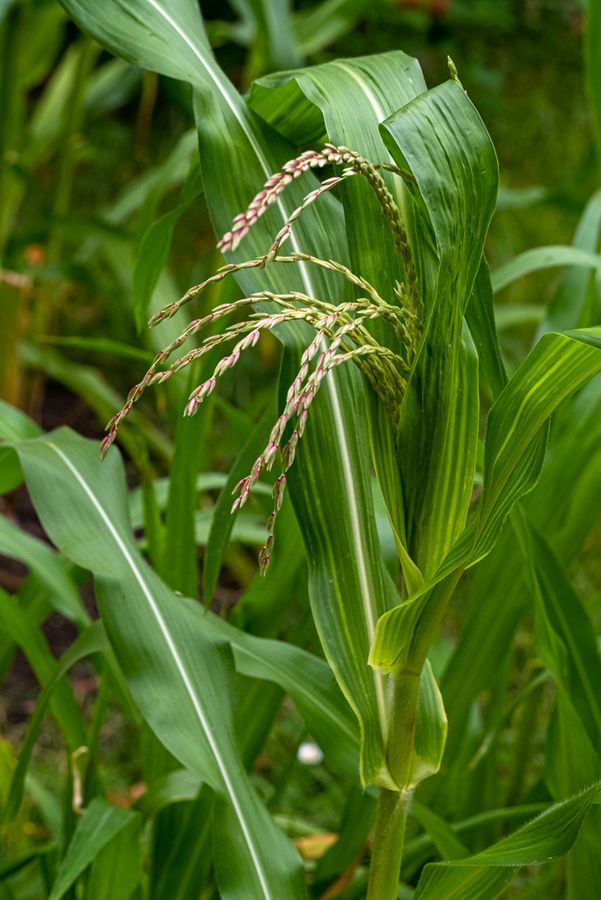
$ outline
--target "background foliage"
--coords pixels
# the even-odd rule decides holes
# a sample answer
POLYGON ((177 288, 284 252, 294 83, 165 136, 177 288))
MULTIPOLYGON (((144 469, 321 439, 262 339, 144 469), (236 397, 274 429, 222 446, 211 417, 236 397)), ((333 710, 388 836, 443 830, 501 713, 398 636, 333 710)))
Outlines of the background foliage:
MULTIPOLYGON (((94 440, 169 333, 145 330, 147 316, 219 266, 198 165, 192 101, 188 86, 116 59, 77 30, 54 0, 17 0, 0 4, 0 309, 4 352, 0 362, 2 522, 0 671, 3 679, 0 799, 3 807, 1 889, 7 897, 116 896, 176 897, 212 896, 215 870, 223 894, 237 896, 225 873, 247 821, 279 850, 253 870, 273 869, 296 892, 295 856, 257 798, 261 798, 305 859, 313 896, 361 897, 365 891, 366 842, 373 821, 374 797, 357 786, 357 730, 325 663, 309 610, 305 558, 293 512, 286 503, 278 527, 276 551, 267 579, 258 579, 255 560, 270 506, 267 488, 234 523, 229 517, 229 492, 262 448, 275 411, 279 345, 269 338, 231 375, 195 420, 180 419, 187 385, 175 382, 148 397, 120 432, 125 470, 115 455, 98 472, 95 447, 63 429, 55 433, 52 450, 40 432, 65 425, 94 440), (204 599, 213 614, 188 601, 168 670, 152 668, 153 648, 165 632, 175 591, 204 599), (311 768, 299 763, 296 750, 309 736, 321 746, 325 761, 311 768), (226 719, 237 746, 211 747, 211 723, 226 719), (245 797, 237 822, 223 798, 245 797), (182 693, 180 659, 191 674, 190 688, 182 693), (92 623, 100 609, 107 635, 92 623), (140 654, 127 665, 133 643, 140 654)), ((543 476, 504 530, 494 552, 462 580, 431 658, 451 722, 443 769, 417 792, 406 845, 403 897, 415 889, 425 862, 444 859, 450 872, 429 868, 414 896, 436 896, 438 877, 466 884, 462 858, 488 847, 554 801, 562 801, 599 780, 599 596, 600 385, 596 379, 560 408, 553 421, 543 476)), ((221 66, 243 93, 256 77, 305 64, 400 48, 419 58, 429 86, 444 80, 448 53, 492 136, 500 160, 501 188, 487 246, 504 361, 512 374, 535 339, 550 330, 599 324, 598 252, 601 217, 595 137, 599 128, 597 55, 599 5, 591 0, 586 35, 584 11, 577 2, 384 3, 237 3, 202 4, 208 36, 221 66)), ((486 877, 479 896, 587 896, 591 885, 601 885, 597 847, 599 811, 592 809, 575 835, 594 791, 561 808, 558 828, 576 823, 552 855, 553 820, 528 858, 501 844, 479 863, 486 877), (542 858, 563 853, 576 841, 568 856, 541 867, 542 858)), ((382 502, 377 497, 377 530, 393 578, 398 566, 382 502)), ((222 283, 204 299, 204 309, 237 296, 235 284, 222 283)), ((250 173, 240 173, 240 209, 261 183, 250 173)), ((186 58, 170 60, 186 79, 186 58)), ((483 395, 485 412, 495 391, 483 395)))

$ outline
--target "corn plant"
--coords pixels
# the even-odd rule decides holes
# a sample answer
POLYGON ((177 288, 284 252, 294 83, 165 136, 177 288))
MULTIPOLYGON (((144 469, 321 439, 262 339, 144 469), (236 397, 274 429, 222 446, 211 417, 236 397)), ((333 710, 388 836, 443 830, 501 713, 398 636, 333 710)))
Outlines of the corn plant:
MULTIPOLYGON (((249 708, 235 732, 232 672, 273 682, 293 697, 314 736, 340 772, 360 785, 366 805, 379 793, 366 896, 373 900, 397 897, 407 815, 420 816, 444 847, 445 862, 425 866, 413 897, 497 897, 520 866, 537 864, 568 852, 599 789, 595 744, 597 704, 573 640, 561 646, 561 614, 572 601, 570 586, 540 532, 545 519, 527 504, 542 472, 551 413, 601 369, 601 329, 592 327, 546 332, 509 380, 498 347, 484 245, 497 194, 497 162, 490 138, 451 66, 451 81, 428 91, 417 63, 401 53, 331 63, 258 81, 246 104, 216 67, 194 2, 141 0, 125 5, 65 1, 64 5, 86 31, 126 58, 193 85, 204 191, 227 265, 153 317, 154 326, 187 311, 208 286, 233 278, 243 295, 185 322, 110 423, 101 468, 95 447, 65 431, 34 437, 18 416, 6 430, 46 532, 69 560, 94 574, 102 624, 89 624, 69 589, 64 607, 82 633, 48 681, 12 783, 7 807, 16 813, 39 720, 64 672, 79 656, 102 653, 108 676, 180 768, 162 791, 190 802, 186 833, 202 831, 196 847, 215 842, 195 871, 191 894, 198 897, 214 864, 218 893, 225 898, 304 897, 307 884, 299 860, 252 788, 245 766, 255 710, 249 708), (171 382, 182 368, 200 365, 230 341, 233 345, 190 391, 184 412, 195 415, 223 375, 272 328, 284 344, 279 405, 264 448, 249 447, 249 467, 233 480, 235 515, 274 465, 279 467, 260 568, 278 564, 277 532, 285 494, 289 493, 306 548, 312 613, 327 663, 288 645, 247 635, 169 589, 190 566, 190 552, 159 578, 136 547, 127 516, 123 468, 113 443, 123 419, 151 383, 171 382), (471 856, 439 817, 433 822, 412 798, 439 780, 448 726, 442 698, 428 658, 462 574, 477 564, 482 575, 508 533, 517 535, 524 577, 537 603, 541 656, 559 684, 565 669, 576 686, 561 697, 561 729, 585 729, 587 783, 555 771, 559 800, 514 834, 471 856), (372 466, 385 502, 401 574, 397 585, 386 568, 375 524, 372 466), (240 311, 245 316, 219 331, 213 326, 240 311), (475 493, 481 445, 482 491, 475 493)), ((127 898, 144 879, 140 872, 139 815, 93 799, 93 769, 84 770, 84 790, 73 792, 80 817, 51 885, 52 900, 62 897, 89 867, 88 896, 101 896, 111 865, 126 873, 120 892, 127 898)), ((66 700, 61 714, 71 750, 90 742, 66 700)), ((583 611, 576 614, 591 676, 600 666, 583 611)), ((563 261, 597 268, 596 247, 573 250, 563 261)), ((5 601, 15 640, 27 627, 5 601)), ((209 588, 215 566, 208 557, 204 579, 209 588)), ((486 589, 476 599, 488 610, 486 589)))

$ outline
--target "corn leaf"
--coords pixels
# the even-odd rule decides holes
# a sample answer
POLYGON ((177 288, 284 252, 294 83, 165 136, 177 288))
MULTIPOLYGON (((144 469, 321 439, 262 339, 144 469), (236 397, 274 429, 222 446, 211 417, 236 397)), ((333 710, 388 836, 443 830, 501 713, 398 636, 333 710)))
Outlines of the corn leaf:
MULTIPOLYGON (((61 677, 65 674, 54 658, 42 633, 20 605, 18 598, 12 597, 0 589, 0 619, 3 631, 23 652, 39 682, 48 693, 47 698, 51 704, 51 711, 63 733, 68 747, 71 752, 84 743, 87 738, 83 718, 74 697, 70 684, 61 677)), ((31 744, 26 743, 23 749, 23 762, 17 764, 13 777, 4 815, 7 820, 14 818, 21 802, 23 781, 31 750, 31 744)))
POLYGON ((497 293, 520 278, 537 271, 564 266, 579 266, 598 270, 601 265, 601 257, 595 253, 576 247, 559 245, 555 246, 548 246, 531 249, 514 257, 507 263, 493 272, 491 278, 494 293, 497 293))
POLYGON ((212 599, 216 587, 224 555, 235 521, 231 512, 232 502, 232 493, 238 481, 250 471, 255 460, 265 447, 272 424, 276 416, 275 403, 271 402, 256 426, 250 432, 245 443, 238 453, 219 496, 214 512, 208 537, 203 569, 203 588, 204 602, 208 605, 212 599))
POLYGON ((597 784, 570 799, 554 805, 510 836, 478 854, 464 859, 426 865, 414 896, 416 900, 452 900, 469 896, 471 900, 494 900, 511 881, 520 867, 544 863, 568 852, 575 840, 585 815, 601 793, 601 786, 597 784))
POLYGON ((39 582, 47 590, 52 607, 78 626, 88 625, 89 619, 83 607, 76 587, 68 572, 66 563, 47 544, 13 524, 8 518, 0 517, 0 552, 4 555, 23 563, 35 574, 39 582))
POLYGON ((565 691, 580 718, 593 746, 598 746, 601 739, 601 704, 597 688, 601 678, 601 660, 592 624, 579 599, 572 589, 560 563, 542 536, 531 526, 527 526, 524 516, 516 516, 512 523, 517 527, 536 603, 537 615, 537 648, 547 668, 552 672, 560 691, 565 691))
POLYGON ((539 342, 508 383, 491 410, 485 447, 484 493, 478 517, 460 538, 442 565, 433 582, 403 605, 380 618, 370 657, 372 664, 387 669, 395 668, 409 653, 407 634, 412 634, 415 625, 436 603, 432 596, 452 588, 461 570, 485 557, 493 548, 505 519, 516 502, 533 488, 539 478, 545 451, 549 418, 561 402, 601 370, 601 327, 561 333, 547 333, 539 342))
MULTIPOLYGON (((564 273, 558 288, 545 312, 545 317, 538 332, 563 330, 594 325, 599 322, 601 310, 601 295, 598 270, 580 266, 575 266, 564 273)), ((598 253, 601 233, 601 191, 596 191, 586 205, 579 222, 573 238, 573 247, 592 253, 598 253)))
MULTIPOLYGON (((26 739, 21 747, 18 760, 12 778, 4 817, 9 820, 15 816, 21 804, 26 776, 32 753, 42 725, 47 708, 59 686, 62 678, 75 663, 95 653, 107 650, 109 645, 100 622, 96 621, 86 628, 63 655, 54 670, 52 677, 45 683, 44 688, 38 699, 34 713, 30 721, 26 739)), ((85 742, 85 731, 80 726, 76 736, 77 746, 85 742)), ((59 695, 63 715, 69 708, 69 702, 59 695)), ((76 749, 76 744, 72 743, 73 749, 76 749)))
POLYGON ((533 487, 540 474, 548 419, 560 403, 601 370, 601 327, 544 335, 514 375, 492 409, 490 414, 485 447, 485 466, 483 499, 478 526, 478 537, 473 551, 476 558, 488 551, 494 542, 501 523, 517 499, 533 487))
POLYGON ((398 435, 398 459, 403 486, 408 551, 428 580, 465 526, 475 466, 479 414, 477 359, 463 319, 481 262, 484 242, 494 208, 498 179, 496 158, 490 138, 476 110, 458 84, 451 81, 421 95, 388 119, 381 128, 384 139, 397 164, 410 170, 416 183, 408 189, 413 215, 411 234, 422 297, 425 336, 401 411, 398 435))
POLYGON ((91 866, 86 888, 87 895, 94 900, 130 900, 142 877, 140 834, 141 821, 137 814, 134 818, 114 835, 112 839, 97 852, 91 866))
POLYGON ((201 620, 181 604, 140 557, 129 528, 123 470, 117 453, 112 453, 101 469, 95 445, 62 429, 49 436, 17 445, 37 513, 54 542, 75 562, 95 572, 99 609, 110 641, 133 696, 151 727, 174 756, 225 796, 223 810, 231 810, 229 836, 215 848, 218 879, 228 867, 228 899, 252 890, 259 897, 302 896, 304 892, 294 853, 254 794, 242 765, 234 741, 227 653, 204 634, 201 620), (63 500, 68 494, 75 498, 68 504, 63 500))
POLYGON ((107 803, 95 797, 79 822, 60 867, 50 893, 49 900, 60 900, 87 868, 109 843, 121 836, 135 823, 139 822, 139 814, 107 803))

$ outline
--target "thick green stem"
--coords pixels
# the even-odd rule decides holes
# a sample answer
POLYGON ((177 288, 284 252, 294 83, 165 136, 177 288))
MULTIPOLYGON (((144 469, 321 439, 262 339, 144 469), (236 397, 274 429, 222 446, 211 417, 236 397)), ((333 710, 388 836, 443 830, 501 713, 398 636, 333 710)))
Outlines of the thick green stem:
POLYGON ((409 789, 413 784, 414 741, 420 680, 420 671, 404 668, 394 674, 394 690, 390 721, 390 727, 387 748, 387 761, 388 769, 395 783, 402 789, 409 789))
POLYGON ((382 788, 379 799, 370 867, 367 900, 396 900, 399 882, 407 814, 412 792, 408 791, 394 792, 382 788))

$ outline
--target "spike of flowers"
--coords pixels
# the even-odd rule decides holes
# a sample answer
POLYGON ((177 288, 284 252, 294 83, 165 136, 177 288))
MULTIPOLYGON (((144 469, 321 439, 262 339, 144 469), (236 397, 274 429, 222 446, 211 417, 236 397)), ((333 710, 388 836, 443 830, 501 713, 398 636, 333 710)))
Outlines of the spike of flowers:
MULTIPOLYGON (((339 274, 355 287, 368 295, 378 304, 386 305, 384 300, 373 286, 364 278, 356 275, 346 266, 334 260, 322 259, 306 253, 293 253, 288 255, 270 258, 269 254, 247 261, 225 265, 219 269, 217 273, 199 284, 189 289, 180 299, 169 304, 156 313, 149 321, 149 325, 152 327, 167 318, 174 316, 182 306, 190 302, 211 285, 229 276, 250 268, 262 268, 268 263, 296 265, 301 261, 339 274)), ((227 304, 215 308, 209 315, 198 321, 203 324, 214 320, 220 316, 212 314, 228 306, 227 304)), ((243 304, 249 300, 245 298, 237 303, 243 304)))
POLYGON ((372 163, 348 147, 325 144, 322 151, 308 151, 287 162, 280 172, 270 177, 263 190, 254 197, 246 211, 236 216, 231 229, 219 240, 218 247, 222 252, 234 251, 255 223, 291 181, 312 168, 321 168, 328 164, 343 164, 347 167, 341 176, 326 180, 321 186, 310 192, 288 218, 276 239, 268 256, 272 258, 276 255, 278 246, 289 236, 292 222, 300 215, 305 208, 323 193, 337 185, 343 178, 353 174, 364 176, 374 191, 391 230, 393 240, 404 265, 407 284, 412 304, 417 310, 419 306, 419 293, 415 265, 407 234, 401 214, 381 174, 382 169, 400 176, 407 181, 414 182, 411 174, 393 165, 372 163))
POLYGON ((375 171, 384 169, 412 181, 410 174, 391 164, 379 164, 369 163, 358 154, 345 147, 325 144, 321 151, 312 150, 306 151, 285 163, 280 172, 274 174, 268 179, 263 188, 251 201, 246 211, 237 215, 234 219, 231 229, 222 237, 217 246, 223 252, 234 251, 255 223, 277 199, 286 186, 302 174, 312 169, 321 168, 329 164, 343 164, 352 166, 359 171, 359 166, 365 164, 375 171))
MULTIPOLYGON (((269 564, 274 541, 274 526, 284 496, 286 481, 286 474, 293 464, 298 443, 302 437, 308 417, 309 408, 314 399, 323 380, 334 368, 344 363, 361 357, 374 356, 389 359, 398 359, 394 353, 387 348, 374 345, 363 345, 339 354, 330 354, 329 350, 323 351, 316 369, 304 390, 297 396, 294 408, 297 415, 297 423, 290 438, 282 449, 283 472, 276 480, 273 491, 274 507, 268 521, 268 537, 259 554, 261 574, 264 574, 269 564)), ((243 506, 250 495, 251 489, 258 480, 263 469, 271 467, 265 461, 274 458, 277 448, 272 434, 266 448, 254 463, 250 475, 242 479, 234 489, 234 493, 240 492, 232 507, 232 514, 243 506)), ((283 432, 282 422, 287 418, 285 414, 280 416, 276 425, 279 432, 283 432)))
POLYGON ((307 207, 317 200, 321 195, 331 190, 348 177, 354 176, 359 173, 351 169, 346 169, 341 176, 335 176, 325 180, 314 190, 307 194, 302 202, 290 215, 276 236, 268 254, 269 259, 276 257, 282 244, 288 239, 292 232, 292 224, 300 217, 307 207))
POLYGON ((268 263, 289 264, 307 263, 337 273, 366 296, 336 304, 298 292, 280 293, 264 290, 215 308, 208 314, 190 322, 182 332, 156 356, 144 378, 130 390, 123 408, 109 422, 101 450, 104 455, 115 438, 119 426, 149 384, 162 382, 209 351, 234 340, 233 349, 219 360, 211 376, 191 391, 183 414, 192 416, 215 389, 218 379, 237 364, 243 352, 255 346, 262 332, 281 324, 302 320, 314 326, 316 334, 301 355, 300 367, 287 392, 284 408, 273 427, 264 451, 255 461, 250 472, 236 485, 232 513, 244 505, 263 471, 270 471, 279 452, 284 466, 273 487, 274 509, 268 520, 267 540, 258 557, 262 573, 267 568, 274 540, 274 526, 285 494, 286 474, 294 462, 297 447, 305 429, 310 408, 324 380, 333 369, 349 360, 355 362, 369 379, 395 421, 421 337, 421 307, 414 264, 402 217, 380 173, 385 169, 412 181, 412 176, 390 164, 372 164, 350 149, 327 144, 321 151, 306 151, 272 176, 218 244, 222 251, 233 250, 260 216, 274 203, 287 185, 304 172, 330 164, 346 165, 342 173, 327 179, 307 195, 286 220, 266 255, 242 262, 227 264, 200 284, 190 288, 181 299, 166 306, 151 319, 151 326, 174 315, 182 306, 219 281, 245 270, 265 267, 268 263), (339 262, 300 252, 280 256, 279 249, 291 233, 292 225, 309 205, 346 178, 363 174, 375 192, 404 265, 406 282, 395 285, 393 303, 385 301, 372 284, 339 262), (206 326, 261 301, 276 305, 275 312, 253 312, 244 320, 230 325, 218 334, 206 336, 199 345, 162 369, 173 354, 188 340, 206 326), (401 355, 378 343, 365 325, 375 317, 387 322, 402 350, 401 355), (282 447, 287 427, 293 429, 282 447))
MULTIPOLYGON (((272 429, 265 449, 255 461, 250 474, 239 482, 233 493, 238 494, 231 509, 233 513, 245 504, 254 485, 258 480, 263 470, 269 470, 276 456, 287 425, 296 417, 296 424, 289 439, 282 449, 283 477, 293 464, 297 446, 304 432, 310 407, 324 379, 332 369, 346 361, 373 356, 392 362, 397 392, 402 393, 405 381, 395 367, 403 368, 403 360, 389 349, 374 343, 366 343, 342 353, 338 352, 347 337, 355 335, 363 319, 370 317, 368 313, 346 322, 334 332, 332 341, 326 349, 321 351, 314 371, 309 374, 309 363, 323 344, 327 334, 331 334, 337 319, 337 309, 325 317, 320 329, 303 354, 299 371, 288 390, 285 408, 272 429)), ((273 529, 280 506, 286 479, 281 483, 277 480, 278 498, 269 520, 268 539, 259 556, 263 572, 267 568, 273 543, 273 529)), ((382 372, 376 371, 377 382, 381 384, 382 372)), ((373 340, 367 331, 368 339, 373 340)))

